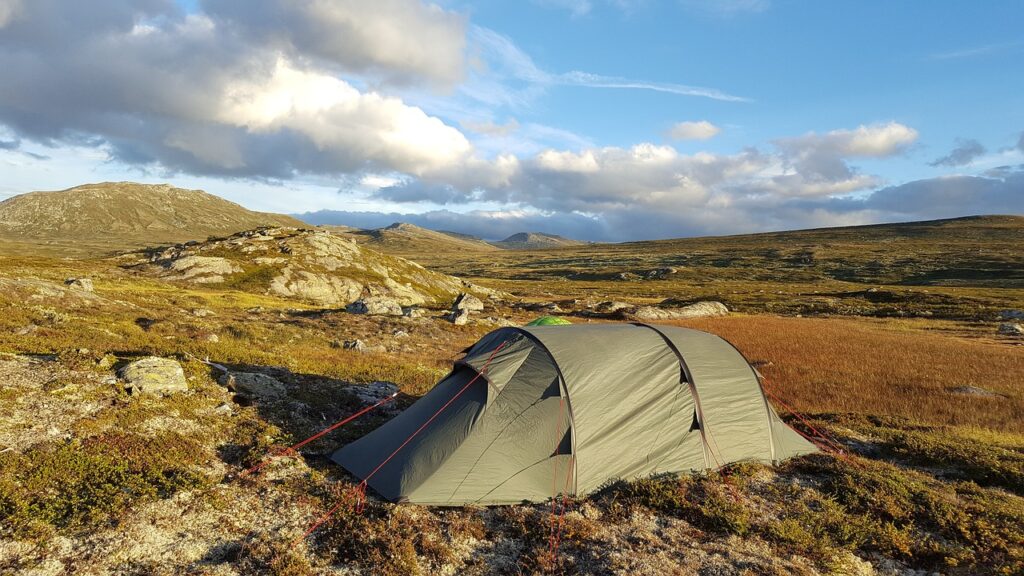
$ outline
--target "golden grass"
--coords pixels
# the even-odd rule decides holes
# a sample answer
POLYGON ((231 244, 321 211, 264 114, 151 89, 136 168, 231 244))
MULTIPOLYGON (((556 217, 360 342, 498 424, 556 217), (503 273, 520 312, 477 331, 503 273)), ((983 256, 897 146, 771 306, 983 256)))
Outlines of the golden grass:
MULTIPOLYGON (((771 362, 758 367, 774 391, 787 404, 800 411, 815 413, 857 412, 862 414, 900 416, 922 423, 975 427, 1019 434, 1024 432, 1024 347, 908 328, 906 323, 832 318, 794 318, 763 316, 738 316, 734 317, 681 321, 676 324, 716 333, 736 345, 752 363, 771 362), (974 386, 1003 395, 998 397, 957 394, 950 389, 963 386, 974 386)), ((984 435, 976 429, 972 435, 984 435)))

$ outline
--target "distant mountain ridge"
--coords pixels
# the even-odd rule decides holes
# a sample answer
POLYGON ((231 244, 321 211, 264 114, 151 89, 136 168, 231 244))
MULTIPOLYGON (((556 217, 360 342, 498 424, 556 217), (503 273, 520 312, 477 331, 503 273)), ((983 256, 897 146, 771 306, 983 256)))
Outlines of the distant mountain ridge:
POLYGON ((494 245, 505 249, 517 249, 521 250, 542 249, 572 246, 580 246, 588 244, 586 242, 570 239, 558 235, 535 232, 521 232, 510 236, 501 241, 493 242, 494 245))
POLYGON ((459 235, 431 230, 407 223, 396 222, 383 228, 351 231, 346 234, 359 243, 384 252, 398 255, 427 252, 448 253, 496 251, 497 248, 486 242, 468 235, 459 235))
POLYGON ((257 212, 203 191, 178 188, 167 184, 152 185, 127 182, 105 182, 79 186, 59 191, 40 191, 15 196, 0 202, 0 238, 24 245, 37 244, 70 251, 121 250, 163 243, 205 239, 210 236, 221 236, 262 226, 281 226, 304 227, 302 222, 286 215, 257 212))

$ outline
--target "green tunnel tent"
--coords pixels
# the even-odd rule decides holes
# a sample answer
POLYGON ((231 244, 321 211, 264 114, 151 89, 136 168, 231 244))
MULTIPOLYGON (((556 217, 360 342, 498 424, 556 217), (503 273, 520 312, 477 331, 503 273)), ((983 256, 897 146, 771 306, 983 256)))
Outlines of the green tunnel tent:
POLYGON ((545 501, 557 492, 583 496, 616 479, 631 479, 648 475, 709 469, 744 460, 772 463, 818 450, 781 420, 766 399, 754 370, 731 344, 712 334, 678 327, 635 324, 588 324, 497 329, 483 337, 430 392, 381 427, 336 451, 331 458, 388 500, 429 505, 502 504, 545 501))

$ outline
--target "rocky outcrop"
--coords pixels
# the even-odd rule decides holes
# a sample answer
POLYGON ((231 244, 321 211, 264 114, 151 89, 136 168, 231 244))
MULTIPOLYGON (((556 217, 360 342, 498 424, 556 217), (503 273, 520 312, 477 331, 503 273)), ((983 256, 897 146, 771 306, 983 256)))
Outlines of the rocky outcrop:
POLYGON ((148 258, 136 266, 143 271, 167 280, 200 284, 231 283, 232 287, 334 307, 348 305, 362 298, 378 297, 394 299, 400 306, 435 305, 467 291, 491 297, 494 293, 453 277, 430 271, 415 263, 362 247, 352 240, 327 231, 292 228, 263 228, 243 232, 224 238, 180 244, 147 253, 148 258))
POLYGON ((262 373, 242 372, 231 372, 222 377, 222 384, 235 393, 240 394, 251 400, 264 401, 271 401, 279 399, 286 394, 287 390, 285 385, 274 377, 262 373))
POLYGON ((482 301, 471 294, 463 292, 457 297, 453 303, 452 308, 453 311, 462 310, 466 310, 470 312, 476 312, 483 311, 484 305, 482 301))
POLYGON ((1004 323, 999 326, 998 332, 1002 335, 1018 337, 1024 337, 1024 325, 1017 323, 1004 323))
POLYGON ((678 308, 669 308, 646 306, 620 310, 619 313, 622 318, 632 320, 670 320, 705 317, 723 316, 729 313, 728 308, 722 303, 714 301, 705 301, 678 308))
POLYGON ((169 280, 186 280, 196 283, 222 283, 226 276, 244 271, 242 267, 224 258, 203 256, 188 255, 180 258, 166 261, 167 274, 163 276, 169 280))
POLYGON ((381 296, 370 297, 362 298, 353 303, 346 306, 346 312, 356 314, 403 316, 403 311, 401 304, 394 299, 381 296))
POLYGON ((120 370, 120 376, 125 380, 128 390, 134 394, 161 395, 168 395, 187 391, 188 387, 181 365, 176 361, 170 359, 155 357, 147 357, 130 363, 120 370))
POLYGON ((94 290, 93 281, 88 278, 68 278, 64 281, 65 285, 71 288, 81 290, 87 292, 93 292, 94 290))

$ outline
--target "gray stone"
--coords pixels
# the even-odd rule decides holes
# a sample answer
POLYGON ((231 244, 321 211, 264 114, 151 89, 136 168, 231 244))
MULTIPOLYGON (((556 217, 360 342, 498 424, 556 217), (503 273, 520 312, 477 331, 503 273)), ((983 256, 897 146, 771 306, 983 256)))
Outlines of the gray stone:
POLYGON ((120 375, 126 382, 130 391, 134 393, 157 395, 168 395, 187 391, 188 387, 182 367, 177 361, 169 359, 156 357, 147 357, 130 363, 120 370, 120 375))
POLYGON ((349 389, 359 400, 366 404, 374 404, 398 392, 399 388, 396 384, 384 381, 377 381, 361 386, 354 386, 349 389))
POLYGON ((456 298, 452 306, 453 311, 465 310, 471 312, 478 312, 484 310, 484 305, 482 301, 471 294, 463 292, 456 298))
POLYGON ((1024 335, 1024 325, 1017 323, 1004 323, 999 325, 999 334, 1019 337, 1024 335))
POLYGON ((722 316, 729 314, 728 308, 724 304, 714 301, 705 301, 678 308, 664 308, 649 306, 643 306, 632 309, 619 311, 625 319, 646 320, 666 320, 722 316))
POLYGON ((347 312, 355 314, 383 315, 402 316, 403 310, 399 302, 391 298, 380 296, 372 296, 370 297, 362 298, 345 307, 347 312))
POLYGON ((404 307, 402 308, 403 316, 410 318, 420 318, 424 316, 424 311, 418 307, 414 306, 404 307))
POLYGON ((67 278, 64 282, 66 286, 88 292, 93 292, 94 290, 93 281, 88 278, 67 278))
POLYGON ((1018 310, 1002 310, 999 314, 999 320, 1024 320, 1024 311, 1018 310))
POLYGON ((449 321, 456 325, 464 325, 468 323, 470 315, 469 311, 465 309, 462 309, 451 312, 448 316, 449 321))
POLYGON ((277 379, 265 374, 260 373, 234 372, 227 377, 227 387, 234 392, 242 394, 251 399, 264 400, 273 400, 285 395, 287 390, 286 386, 277 379))
POLYGON ((356 339, 354 340, 350 340, 342 342, 342 348, 351 350, 362 351, 366 349, 365 343, 362 340, 356 339))

